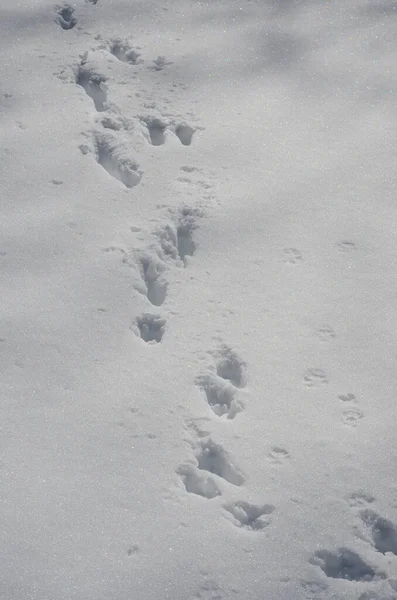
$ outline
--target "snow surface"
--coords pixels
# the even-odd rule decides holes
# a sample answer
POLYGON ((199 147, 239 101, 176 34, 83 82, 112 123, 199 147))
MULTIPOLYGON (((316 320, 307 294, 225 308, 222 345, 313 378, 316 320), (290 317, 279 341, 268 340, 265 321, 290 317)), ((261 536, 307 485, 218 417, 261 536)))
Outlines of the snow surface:
POLYGON ((0 0, 0 171, 1 367, 1 600, 375 600, 397 599, 397 470, 396 365, 397 331, 396 74, 397 4, 388 0, 210 0, 91 0, 55 5, 47 0, 0 0))

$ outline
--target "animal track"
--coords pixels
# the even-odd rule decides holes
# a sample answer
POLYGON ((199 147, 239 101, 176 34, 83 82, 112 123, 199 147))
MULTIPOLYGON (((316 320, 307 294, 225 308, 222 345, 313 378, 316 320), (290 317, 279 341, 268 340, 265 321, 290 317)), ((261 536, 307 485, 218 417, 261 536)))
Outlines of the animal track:
POLYGON ((231 462, 227 454, 221 446, 216 444, 210 439, 201 440, 199 444, 199 449, 196 454, 197 464, 198 468, 203 471, 207 471, 222 478, 232 485, 241 486, 244 482, 244 477, 240 471, 231 462))
POLYGON ((59 24, 63 30, 69 30, 73 28, 77 24, 77 20, 74 16, 74 8, 68 4, 64 4, 64 5, 56 7, 56 11, 58 15, 56 20, 59 24))
POLYGON ((320 326, 317 330, 317 336, 323 341, 329 341, 336 337, 336 336, 335 332, 332 327, 326 324, 320 326))
POLYGON ((343 412, 342 416, 342 420, 343 424, 351 428, 356 428, 358 425, 360 421, 364 416, 363 412, 357 408, 353 408, 343 412))
POLYGON ((292 264, 296 264, 300 262, 302 260, 302 256, 301 252, 297 249, 293 248, 285 248, 283 251, 283 262, 292 264))
POLYGON ((360 516, 364 524, 370 532, 376 550, 384 554, 390 552, 397 556, 397 527, 390 521, 380 516, 375 511, 368 509, 360 510, 360 516))
POLYGON ((269 516, 274 512, 275 508, 273 505, 257 505, 251 504, 245 501, 238 501, 225 505, 224 506, 225 510, 229 512, 234 518, 234 523, 239 527, 252 531, 259 531, 264 529, 270 524, 270 520, 269 516))
POLYGON ((343 402, 356 402, 356 397, 355 395, 351 393, 347 393, 346 395, 339 395, 338 398, 343 402))
POLYGON ((165 332, 166 320, 158 315, 146 313, 136 319, 135 323, 130 328, 140 335, 141 339, 148 343, 160 343, 165 332))
POLYGON ((273 446, 270 451, 268 455, 268 459, 269 458, 271 462, 279 464, 290 457, 289 453, 285 448, 277 446, 273 446))
POLYGON ((338 249, 343 252, 351 252, 355 250, 356 248, 355 244, 353 241, 347 240, 341 240, 337 245, 338 249))
POLYGON ((80 65, 77 70, 76 79, 76 84, 83 88, 88 96, 93 100, 95 108, 98 112, 103 112, 106 107, 107 93, 106 86, 104 85, 107 79, 106 77, 96 72, 86 63, 86 58, 83 58, 80 65))
POLYGON ((328 577, 333 578, 338 578, 353 581, 373 581, 373 580, 387 577, 384 573, 378 572, 368 564, 356 553, 346 548, 339 548, 336 552, 332 552, 325 550, 316 551, 314 557, 309 561, 314 565, 319 566, 328 577))
POLYGON ((354 508, 361 507, 374 502, 376 498, 372 495, 362 491, 358 491, 351 494, 348 499, 348 503, 350 507, 354 508))
POLYGON ((95 136, 95 149, 96 159, 99 165, 101 165, 108 174, 122 183, 129 189, 139 184, 142 174, 137 163, 126 156, 122 146, 119 145, 116 139, 109 134, 103 134, 97 133, 95 136))
POLYGON ((319 387, 324 384, 328 383, 327 375, 322 369, 316 368, 312 368, 307 370, 306 370, 303 376, 304 385, 308 387, 319 387))
POLYGON ((126 41, 124 41, 118 38, 111 41, 109 47, 111 54, 121 61, 129 64, 136 65, 142 62, 139 58, 141 54, 133 47, 126 41))
POLYGON ((165 56, 158 56, 155 60, 151 61, 153 62, 152 70, 153 69, 157 71, 162 70, 165 66, 173 64, 172 62, 167 60, 165 56))
POLYGON ((139 261, 143 280, 146 286, 146 294, 150 303, 155 306, 160 306, 164 303, 167 293, 168 284, 163 275, 163 267, 159 259, 147 253, 142 252, 139 256, 139 261))
POLYGON ((196 467, 192 465, 183 465, 179 468, 178 472, 185 486, 187 492, 201 496, 208 499, 212 499, 222 494, 221 492, 214 479, 214 478, 200 470, 196 467))

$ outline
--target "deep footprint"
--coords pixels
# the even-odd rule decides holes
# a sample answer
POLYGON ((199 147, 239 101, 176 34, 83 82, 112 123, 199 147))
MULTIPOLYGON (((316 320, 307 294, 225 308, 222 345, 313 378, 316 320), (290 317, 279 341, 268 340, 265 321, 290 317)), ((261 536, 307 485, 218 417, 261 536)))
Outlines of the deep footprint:
POLYGON ((211 439, 200 441, 198 453, 197 451, 196 456, 199 469, 213 474, 225 480, 229 483, 236 486, 241 486, 244 482, 244 478, 241 472, 233 465, 224 449, 219 445, 215 444, 211 439))
POLYGON ((140 53, 127 42, 120 39, 115 39, 110 43, 110 47, 109 49, 112 55, 122 62, 129 63, 127 64, 135 65, 142 61, 139 61, 140 53))
POLYGON ((235 397, 236 389, 231 384, 216 376, 210 373, 204 373, 206 374, 199 375, 196 380, 196 385, 202 389, 206 395, 206 399, 213 412, 219 417, 226 415, 228 419, 233 419, 237 414, 243 410, 243 405, 235 397))
POLYGON ((176 224, 168 225, 156 233, 160 240, 161 247, 165 257, 178 262, 182 262, 185 267, 187 266, 187 257, 195 255, 196 245, 193 237, 194 231, 198 228, 197 219, 199 212, 187 207, 179 210, 179 215, 176 219, 176 224))
POLYGON ((123 155, 122 149, 118 147, 116 140, 105 135, 97 134, 95 141, 96 157, 98 164, 102 166, 108 174, 122 183, 126 188, 131 188, 139 184, 142 174, 139 169, 139 165, 127 157, 123 155))
POLYGON ((376 550, 384 554, 390 552, 397 556, 397 527, 390 521, 382 517, 372 510, 368 509, 360 511, 360 516, 363 522, 370 532, 376 550))
POLYGON ((106 77, 95 72, 86 66, 85 65, 84 60, 78 69, 76 77, 76 83, 83 88, 88 96, 93 100, 95 108, 98 112, 103 112, 106 108, 107 93, 105 85, 106 77))
POLYGON ((270 524, 270 520, 269 516, 274 512, 275 508, 273 505, 257 505, 251 504, 245 501, 238 501, 223 506, 234 518, 236 526, 252 531, 259 531, 264 529, 270 524))
POLYGON ((63 30, 69 30, 75 27, 77 23, 77 19, 73 16, 74 14, 74 8, 67 4, 62 6, 58 6, 56 10, 58 15, 57 19, 56 19, 59 24, 63 30))
POLYGON ((195 130, 191 127, 188 125, 182 124, 175 127, 175 133, 178 138, 182 144, 186 146, 190 146, 191 145, 193 136, 195 132, 195 130))
POLYGON ((164 302, 166 298, 168 285, 166 280, 164 278, 162 271, 162 266, 159 260, 149 255, 150 254, 141 253, 139 257, 139 261, 141 269, 141 274, 147 290, 147 297, 150 303, 155 306, 161 306, 164 302))
POLYGON ((214 479, 208 474, 201 471, 192 465, 183 465, 179 468, 178 472, 183 482, 187 492, 201 496, 208 499, 212 499, 222 494, 214 479))
POLYGON ((151 144, 154 146, 159 146, 165 144, 165 132, 167 125, 165 122, 157 118, 146 117, 141 119, 146 126, 149 134, 151 144))
POLYGON ((225 345, 223 345, 218 354, 218 358, 216 363, 217 375, 223 379, 231 382, 235 387, 240 388, 245 387, 245 364, 232 349, 225 345))
POLYGON ((146 313, 137 318, 135 322, 131 328, 141 337, 141 339, 147 343, 160 343, 165 332, 166 320, 158 315, 146 313))
POLYGON ((338 578, 353 581, 362 581, 366 582, 381 578, 386 578, 385 574, 377 571, 363 560, 358 554, 345 548, 339 548, 336 552, 332 552, 325 550, 316 551, 314 556, 310 562, 314 565, 319 566, 328 577, 333 578, 338 578))

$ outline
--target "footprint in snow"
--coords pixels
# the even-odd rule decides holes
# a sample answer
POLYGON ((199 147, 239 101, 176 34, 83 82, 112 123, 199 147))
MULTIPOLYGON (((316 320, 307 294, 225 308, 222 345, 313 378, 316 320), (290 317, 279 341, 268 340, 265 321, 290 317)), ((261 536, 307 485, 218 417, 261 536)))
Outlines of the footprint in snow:
POLYGON ((160 343, 165 332, 166 320, 160 316, 148 313, 145 313, 137 318, 130 327, 143 341, 149 344, 160 343))
POLYGON ((158 71, 163 70, 164 67, 173 64, 172 62, 167 60, 165 56, 159 56, 154 60, 151 62, 153 63, 150 68, 153 70, 158 71))
POLYGON ((397 556, 397 527, 393 522, 381 516, 371 509, 366 508, 360 511, 359 515, 364 525, 371 537, 373 545, 377 551, 384 554, 391 553, 397 556))
POLYGON ((283 257, 282 255, 283 262, 291 264, 297 264, 302 261, 302 255, 300 251, 298 249, 294 248, 285 248, 283 251, 283 257))
POLYGON ((149 116, 141 116, 140 119, 147 132, 145 136, 149 143, 154 146, 160 146, 165 144, 166 140, 166 134, 167 130, 171 131, 179 140, 183 146, 191 146, 193 136, 196 130, 186 123, 169 123, 166 119, 155 116, 149 116))
POLYGON ((310 368, 305 371, 303 375, 303 382, 306 387, 313 388, 317 388, 323 385, 328 383, 328 379, 326 373, 322 369, 318 368, 310 368))
POLYGON ((233 524, 249 531, 261 531, 270 525, 270 515, 275 511, 275 506, 269 504, 261 505, 257 505, 244 501, 238 501, 223 505, 224 509, 231 515, 233 524))
POLYGON ((194 494, 202 496, 208 499, 221 495, 221 491, 219 481, 223 480, 234 486, 241 486, 244 482, 244 477, 240 470, 232 463, 228 455, 220 445, 216 444, 209 438, 198 441, 194 462, 184 464, 177 471, 181 478, 187 491, 194 494))
POLYGON ((141 53, 137 50, 141 49, 133 47, 127 40, 123 40, 120 38, 115 38, 108 43, 108 47, 111 54, 116 57, 119 61, 133 65, 141 64, 144 61, 140 59, 141 53))
POLYGON ((56 22, 60 25, 63 30, 69 30, 75 27, 77 20, 74 16, 74 8, 68 4, 64 4, 56 7, 56 14, 57 12, 56 22))
POLYGON ((96 132, 94 135, 92 149, 89 145, 81 144, 80 149, 83 154, 93 153, 98 164, 112 177, 129 189, 139 184, 142 174, 136 161, 131 158, 126 148, 110 133, 106 133, 96 132))
POLYGON ((273 446, 270 451, 268 455, 268 458, 272 463, 276 464, 280 464, 284 462, 286 460, 290 458, 290 455, 288 451, 284 447, 278 446, 273 446))
MULTIPOLYGON (((146 296, 150 303, 155 306, 161 306, 164 302, 167 295, 168 283, 164 275, 164 265, 157 256, 148 252, 140 251, 137 255, 137 259, 138 265, 145 288, 146 296)), ((129 264, 129 260, 124 261, 129 264)))
POLYGON ((373 567, 362 559, 357 553, 346 548, 342 547, 335 551, 321 550, 316 551, 310 560, 310 564, 320 567, 327 577, 360 582, 368 582, 386 578, 386 574, 373 567))
POLYGON ((232 349, 226 345, 222 345, 216 354, 215 366, 216 368, 216 373, 210 370, 199 375, 196 379, 196 385, 202 389, 206 396, 207 403, 215 414, 221 418, 224 414, 229 419, 233 419, 238 413, 243 410, 243 403, 236 396, 240 387, 245 388, 245 375, 246 365, 232 349))
POLYGON ((171 260, 177 265, 187 266, 187 257, 193 256, 196 250, 196 246, 193 235, 195 230, 198 229, 197 218, 202 215, 199 211, 188 207, 184 207, 178 211, 173 220, 174 222, 163 227, 156 231, 156 235, 159 240, 164 260, 171 260))
POLYGON ((91 98, 94 103, 95 108, 97 112, 102 112, 106 110, 107 90, 105 83, 108 78, 99 73, 88 64, 84 57, 78 67, 76 73, 76 84, 83 88, 87 95, 91 98))

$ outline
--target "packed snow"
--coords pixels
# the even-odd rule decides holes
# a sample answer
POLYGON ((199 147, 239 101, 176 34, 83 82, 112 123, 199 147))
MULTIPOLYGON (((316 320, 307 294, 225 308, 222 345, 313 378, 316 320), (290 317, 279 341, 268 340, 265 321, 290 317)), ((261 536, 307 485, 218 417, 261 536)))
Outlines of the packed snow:
POLYGON ((1 600, 397 600, 397 274, 396 127, 397 4, 388 0, 86 0, 56 4, 49 0, 0 0, 0 149, 1 397, 1 600))

